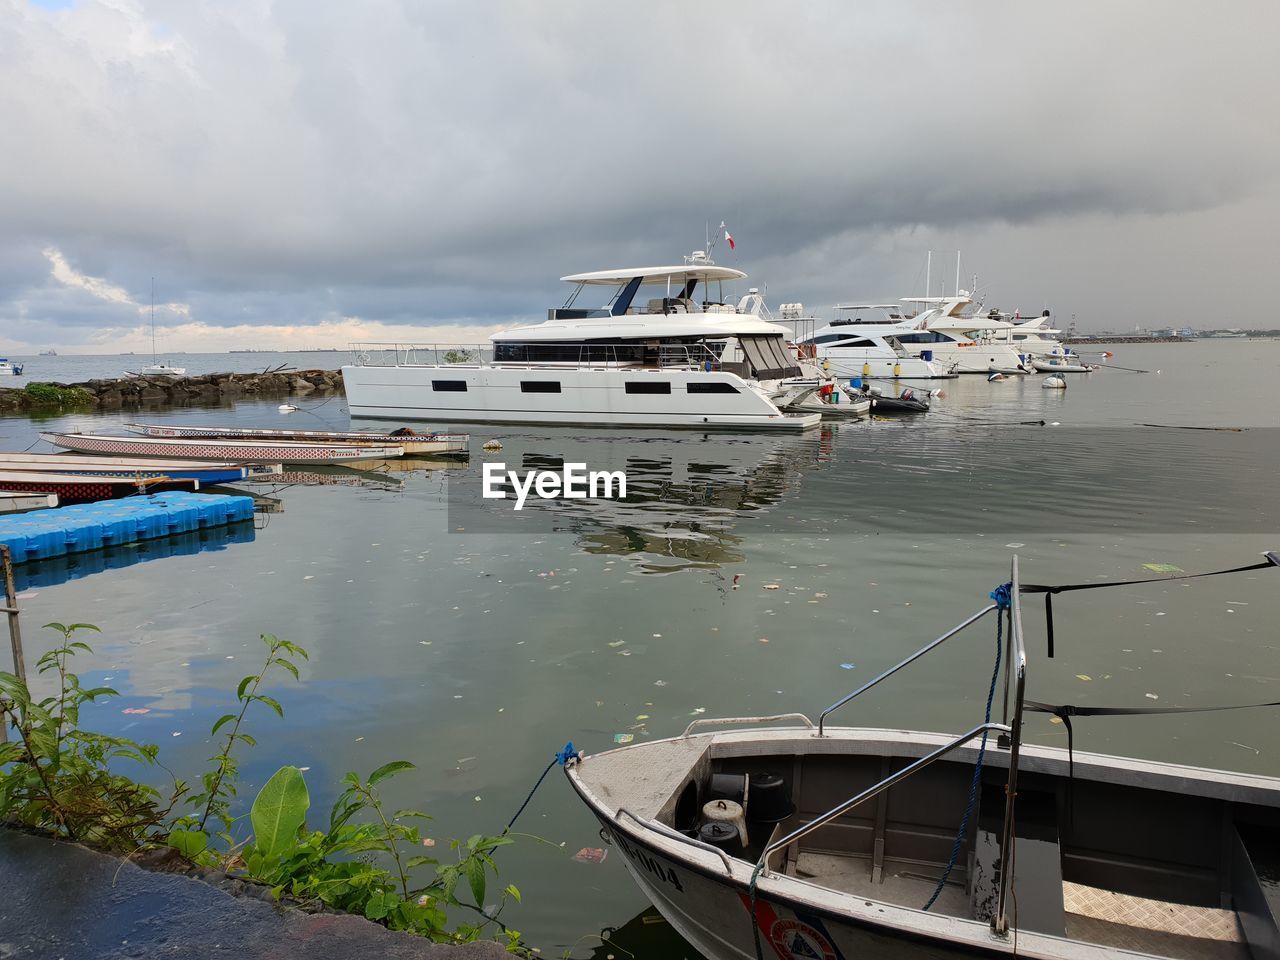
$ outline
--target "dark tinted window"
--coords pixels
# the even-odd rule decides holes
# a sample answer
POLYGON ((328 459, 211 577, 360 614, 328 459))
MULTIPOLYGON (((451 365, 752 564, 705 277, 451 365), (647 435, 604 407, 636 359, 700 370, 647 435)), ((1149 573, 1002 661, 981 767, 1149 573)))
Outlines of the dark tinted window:
POLYGON ((688 394, 736 394, 740 391, 731 383, 720 381, 710 382, 691 382, 687 384, 686 389, 688 394))
POLYGON ((467 382, 464 380, 432 380, 432 387, 434 391, 451 392, 467 392, 467 382))
POLYGON ((527 393, 561 393, 561 384, 557 381, 521 381, 521 391, 527 393))
POLYGON ((639 381, 635 382, 626 382, 624 391, 628 394, 670 394, 671 390, 671 386, 670 382, 664 381, 639 381))

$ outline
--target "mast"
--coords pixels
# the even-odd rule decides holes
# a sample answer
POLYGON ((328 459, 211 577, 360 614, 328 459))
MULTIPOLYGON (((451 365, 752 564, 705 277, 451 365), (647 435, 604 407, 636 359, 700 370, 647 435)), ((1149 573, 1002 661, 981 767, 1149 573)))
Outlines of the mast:
POLYGON ((155 301, 154 276, 151 279, 151 297, 150 314, 151 334, 153 361, 153 367, 156 363, 155 325, 154 318, 154 305, 155 301))
POLYGON ((955 296, 960 297, 959 291, 961 258, 961 251, 957 250, 956 268, 955 291, 955 296))
MULTIPOLYGON (((927 255, 926 282, 926 302, 931 295, 931 269, 932 251, 930 250, 927 255)), ((928 309, 927 304, 926 305, 926 309, 928 309)))

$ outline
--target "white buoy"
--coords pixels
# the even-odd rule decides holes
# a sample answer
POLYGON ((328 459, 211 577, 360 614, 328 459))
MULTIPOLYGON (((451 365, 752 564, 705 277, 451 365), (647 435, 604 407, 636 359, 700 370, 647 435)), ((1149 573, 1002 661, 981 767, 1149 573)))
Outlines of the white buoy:
POLYGON ((296 412, 299 408, 298 406, 286 403, 278 406, 278 411, 282 413, 287 413, 296 412))
POLYGON ((1066 379, 1061 376, 1055 375, 1046 378, 1042 383, 1042 387, 1048 389, 1066 389, 1067 385, 1066 379))

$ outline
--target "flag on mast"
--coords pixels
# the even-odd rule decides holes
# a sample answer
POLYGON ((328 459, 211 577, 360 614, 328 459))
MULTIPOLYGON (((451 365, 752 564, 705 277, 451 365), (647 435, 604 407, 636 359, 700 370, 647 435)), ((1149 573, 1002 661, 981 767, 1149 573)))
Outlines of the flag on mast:
POLYGON ((724 237, 731 250, 736 250, 736 244, 731 234, 728 230, 723 220, 720 227, 724 232, 724 237))

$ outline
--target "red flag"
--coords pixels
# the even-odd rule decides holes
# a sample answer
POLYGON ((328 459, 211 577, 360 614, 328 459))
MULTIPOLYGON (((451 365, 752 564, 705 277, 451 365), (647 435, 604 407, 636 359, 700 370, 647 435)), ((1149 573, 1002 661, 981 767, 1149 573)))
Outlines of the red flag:
POLYGON ((736 249, 736 245, 733 238, 726 228, 724 236, 731 250, 736 249))

